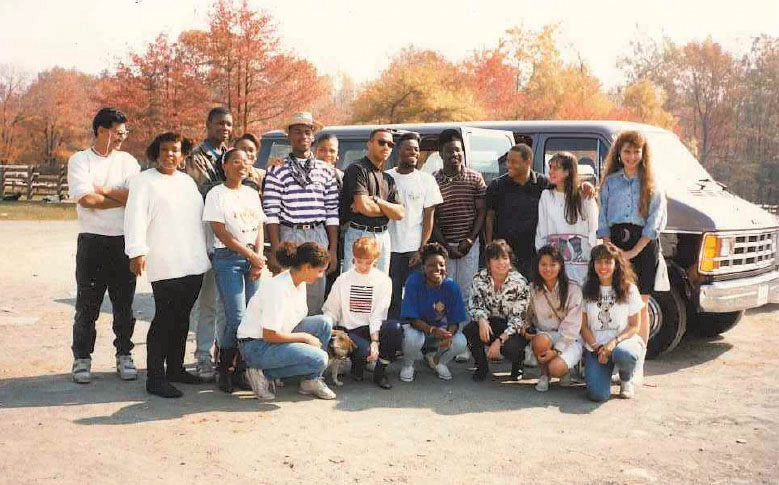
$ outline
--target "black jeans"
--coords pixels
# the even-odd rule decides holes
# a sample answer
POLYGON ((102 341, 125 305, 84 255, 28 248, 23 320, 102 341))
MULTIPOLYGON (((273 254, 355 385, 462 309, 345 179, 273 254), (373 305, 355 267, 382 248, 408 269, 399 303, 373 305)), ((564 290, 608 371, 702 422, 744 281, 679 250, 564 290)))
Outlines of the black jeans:
MULTIPOLYGON (((477 369, 487 372, 489 367, 485 349, 485 344, 481 339, 479 335, 479 325, 477 321, 472 321, 463 328, 463 333, 467 339, 468 345, 476 363, 477 369)), ((523 352, 528 343, 526 339, 518 334, 512 334, 501 347, 501 353, 505 357, 512 363, 512 372, 520 368, 524 357, 523 352)), ((507 329, 507 320, 499 318, 489 318, 489 322, 493 332, 490 338, 490 344, 502 334, 507 329)))
POLYGON ((77 240, 76 271, 77 291, 73 331, 72 351, 75 359, 89 358, 94 350, 96 335, 95 323, 99 316, 100 309, 107 289, 113 308, 113 331, 115 335, 114 345, 117 355, 128 355, 133 348, 132 337, 135 325, 132 308, 132 304, 136 285, 136 277, 129 269, 129 260, 124 251, 124 237, 80 233, 77 240))
POLYGON ((403 288, 408 277, 413 270, 409 265, 410 261, 416 253, 415 251, 402 253, 396 252, 391 252, 389 275, 392 281, 392 293, 391 302, 388 313, 388 318, 400 318, 403 288))
POLYGON ((165 379, 165 365, 167 362, 167 373, 171 375, 182 372, 190 312, 198 296, 204 275, 200 274, 151 282, 155 304, 155 313, 147 335, 147 379, 165 379))
MULTIPOLYGON (((388 320, 382 323, 379 332, 379 358, 385 361, 390 362, 394 360, 398 352, 402 349, 403 333, 401 322, 396 320, 388 320)), ((370 345, 371 339, 369 327, 366 325, 347 331, 349 336, 356 346, 350 357, 354 365, 359 366, 364 365, 370 352, 370 345)))

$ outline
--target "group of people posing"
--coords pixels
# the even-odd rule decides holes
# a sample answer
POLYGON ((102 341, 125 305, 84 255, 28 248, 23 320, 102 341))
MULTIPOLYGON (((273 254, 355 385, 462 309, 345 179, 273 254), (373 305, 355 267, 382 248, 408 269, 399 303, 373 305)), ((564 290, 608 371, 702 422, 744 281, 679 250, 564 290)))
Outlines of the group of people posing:
POLYGON ((548 161, 548 177, 532 170, 533 150, 518 143, 505 156, 506 173, 486 185, 481 174, 465 166, 464 143, 458 130, 443 130, 438 139, 443 168, 432 175, 419 170, 420 136, 377 128, 370 133, 366 156, 338 170, 338 141, 333 135, 315 136, 322 127, 310 113, 296 113, 283 125, 290 142, 290 155, 261 170, 254 167, 260 143, 251 133, 233 140, 231 112, 217 107, 207 114, 207 138, 193 148, 176 132, 160 133, 145 151, 151 168, 141 172, 137 160, 119 148, 128 135, 126 116, 115 108, 102 108, 93 119, 94 145, 70 157, 68 175, 71 194, 76 201, 80 228, 76 260, 77 300, 73 331, 73 380, 90 383, 96 321, 106 289, 113 306, 117 373, 125 380, 138 378, 131 354, 134 323, 132 307, 136 278, 145 273, 152 286, 156 310, 147 335, 147 392, 164 397, 182 396, 175 383, 196 384, 215 379, 220 390, 231 393, 235 387, 253 390, 258 399, 273 399, 284 378, 300 376, 299 392, 328 400, 336 397, 323 378, 333 331, 348 336, 352 379, 362 382, 366 366, 372 366, 372 382, 384 389, 392 388, 386 366, 401 358, 400 381, 413 382, 416 361, 423 361, 442 380, 452 379, 449 363, 469 351, 476 363, 473 380, 487 380, 490 360, 505 358, 511 362, 511 379, 522 378, 525 349, 529 344, 542 372, 535 389, 546 392, 553 377, 568 385, 571 371, 583 357, 588 398, 602 402, 610 397, 612 371, 618 369, 621 397, 632 398, 642 371, 648 336, 647 300, 664 268, 658 241, 666 220, 665 196, 653 177, 650 148, 641 132, 620 133, 606 159, 599 191, 578 179, 578 159, 569 152, 557 152, 548 161), (196 324, 196 373, 187 372, 183 366, 190 315, 196 324), (397 167, 385 171, 385 164, 396 148, 397 167))

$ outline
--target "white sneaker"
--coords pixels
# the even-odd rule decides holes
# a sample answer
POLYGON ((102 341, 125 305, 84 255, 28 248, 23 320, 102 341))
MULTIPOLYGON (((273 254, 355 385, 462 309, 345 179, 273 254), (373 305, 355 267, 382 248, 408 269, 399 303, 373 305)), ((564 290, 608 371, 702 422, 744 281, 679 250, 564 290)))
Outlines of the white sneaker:
POLYGON ((559 385, 562 387, 571 387, 573 384, 570 372, 569 372, 559 379, 559 385))
POLYGON ((540 392, 544 392, 548 391, 549 387, 549 377, 546 375, 541 375, 535 387, 536 390, 540 392))
POLYGON ((613 372, 611 376, 611 384, 614 385, 620 384, 620 379, 619 372, 616 366, 615 365, 613 372))
POLYGON ((446 380, 452 380, 452 375, 449 369, 445 364, 440 363, 435 366, 435 370, 439 379, 446 380))
POLYGON ((269 381, 266 379, 262 370, 254 368, 247 368, 245 376, 257 399, 262 400, 271 400, 275 398, 275 394, 271 390, 269 381))
POLYGON ((469 350, 467 350, 462 353, 456 356, 455 358, 455 362, 460 363, 464 363, 468 362, 471 358, 471 354, 469 350))
POLYGON ((404 382, 413 382, 415 373, 413 363, 405 364, 405 362, 400 372, 399 379, 404 382))
POLYGON ((304 395, 313 395, 320 399, 330 400, 336 398, 336 394, 325 384, 324 379, 320 377, 317 379, 302 379, 300 385, 298 392, 304 395))
POLYGON ((196 367, 196 374, 204 381, 209 382, 214 380, 215 376, 215 370, 212 361, 209 357, 202 359, 198 360, 196 367))
POLYGON ((120 379, 125 380, 134 380, 137 378, 138 372, 131 355, 120 355, 116 356, 116 370, 119 375, 120 379))
POLYGON ((86 384, 91 382, 91 359, 87 358, 88 359, 75 359, 72 366, 72 378, 74 382, 82 384, 86 384))
POLYGON ((634 379, 629 381, 621 382, 620 385, 620 390, 619 397, 626 399, 633 399, 635 396, 635 388, 634 379))

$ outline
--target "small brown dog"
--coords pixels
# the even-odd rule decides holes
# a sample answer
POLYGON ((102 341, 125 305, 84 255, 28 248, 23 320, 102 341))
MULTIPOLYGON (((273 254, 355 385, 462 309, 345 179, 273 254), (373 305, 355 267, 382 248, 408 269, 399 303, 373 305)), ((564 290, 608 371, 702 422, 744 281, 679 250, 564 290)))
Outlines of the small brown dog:
POLYGON ((342 364, 346 359, 356 348, 356 344, 352 341, 347 332, 338 329, 334 329, 327 350, 329 359, 326 371, 330 370, 333 382, 337 386, 343 386, 343 382, 339 378, 339 374, 342 364))

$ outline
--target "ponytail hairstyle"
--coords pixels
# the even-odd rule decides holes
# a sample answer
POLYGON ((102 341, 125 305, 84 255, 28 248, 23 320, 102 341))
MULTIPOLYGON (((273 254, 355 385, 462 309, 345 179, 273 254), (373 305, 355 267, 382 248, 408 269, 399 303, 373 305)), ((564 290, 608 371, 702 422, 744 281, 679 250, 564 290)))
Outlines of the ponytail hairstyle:
POLYGON ((564 182, 565 203, 564 215, 566 222, 572 225, 576 224, 579 219, 585 220, 583 209, 583 204, 580 180, 578 174, 578 159, 571 152, 563 151, 555 154, 548 162, 550 167, 555 163, 559 169, 568 171, 568 175, 564 182))
POLYGON ((305 263, 314 268, 321 268, 326 266, 329 262, 329 253, 323 247, 316 243, 312 242, 307 242, 296 246, 294 243, 288 242, 280 244, 275 252, 276 261, 284 268, 289 268, 300 269, 305 263))
POLYGON ((542 256, 549 256, 558 264, 560 269, 558 274, 557 281, 559 292, 560 310, 565 311, 570 282, 565 269, 565 261, 561 253, 558 248, 552 245, 546 245, 539 249, 536 256, 531 278, 531 284, 534 290, 539 291, 544 291, 544 281, 540 274, 539 267, 542 256))
POLYGON ((588 264, 588 273, 582 291, 584 300, 591 301, 597 301, 600 297, 600 280, 594 268, 596 261, 603 259, 610 259, 615 261, 615 267, 612 279, 612 288, 616 297, 616 301, 621 302, 627 301, 630 285, 636 282, 635 274, 629 262, 625 260, 621 251, 612 242, 599 245, 592 249, 590 260, 588 264))
POLYGON ((607 177, 612 174, 624 168, 620 155, 622 148, 625 144, 629 144, 642 150, 642 158, 638 168, 638 175, 641 186, 641 190, 639 204, 639 211, 642 217, 646 219, 649 215, 649 207, 652 196, 655 190, 655 184, 654 173, 652 163, 651 151, 645 135, 638 131, 623 131, 618 136, 612 145, 607 155, 601 183, 601 187, 605 182, 607 177))

